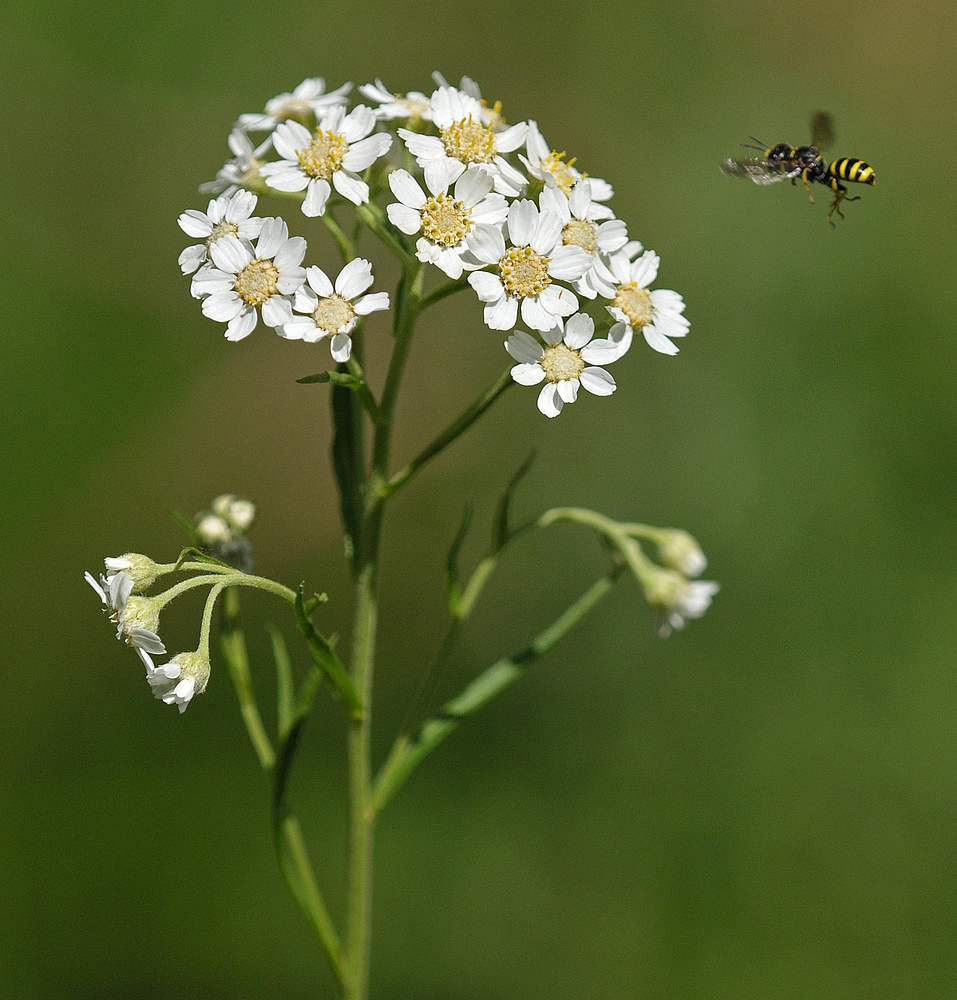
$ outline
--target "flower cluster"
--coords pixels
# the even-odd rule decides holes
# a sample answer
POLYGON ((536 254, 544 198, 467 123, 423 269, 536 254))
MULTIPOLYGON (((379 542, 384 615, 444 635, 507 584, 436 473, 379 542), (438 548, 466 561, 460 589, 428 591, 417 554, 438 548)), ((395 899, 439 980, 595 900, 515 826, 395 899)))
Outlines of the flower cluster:
POLYGON ((427 264, 478 295, 487 328, 509 334, 504 346, 518 363, 511 372, 520 385, 545 384, 539 394, 538 409, 552 417, 576 398, 579 386, 596 395, 611 395, 617 383, 600 365, 617 360, 629 349, 635 331, 657 352, 672 356, 689 327, 680 293, 653 288, 660 257, 633 240, 610 206, 613 186, 580 170, 574 159, 549 147, 534 120, 507 124, 500 104, 486 102, 474 81, 464 77, 456 87, 436 73, 433 93, 392 94, 380 80, 358 87, 359 102, 350 103, 351 83, 330 91, 322 78, 311 78, 267 102, 263 111, 239 116, 228 142, 233 156, 203 189, 216 196, 205 211, 189 210, 180 217, 180 228, 199 242, 183 251, 179 261, 205 316, 227 324, 226 339, 242 340, 261 322, 285 338, 313 342, 328 338, 333 361, 348 364, 353 350, 353 331, 364 315, 391 307, 388 293, 364 294, 373 283, 372 262, 344 252, 346 265, 335 279, 316 266, 302 267, 307 245, 280 217, 254 217, 258 197, 265 195, 298 200, 303 216, 323 219, 342 247, 345 236, 333 214, 349 205, 398 255, 427 264))

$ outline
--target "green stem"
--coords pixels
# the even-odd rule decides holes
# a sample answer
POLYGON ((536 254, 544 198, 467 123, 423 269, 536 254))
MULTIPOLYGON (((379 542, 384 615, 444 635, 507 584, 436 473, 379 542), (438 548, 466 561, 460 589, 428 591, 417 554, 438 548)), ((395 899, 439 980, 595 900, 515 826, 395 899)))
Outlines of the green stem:
POLYGON ((466 686, 461 693, 450 701, 434 716, 425 722, 414 737, 403 734, 396 741, 389 756, 374 782, 370 808, 377 815, 425 757, 461 724, 463 719, 473 714, 525 674, 529 667, 550 650, 608 593, 621 571, 621 566, 616 566, 592 585, 555 621, 519 653, 496 662, 466 686))
POLYGON ((464 276, 458 279, 450 281, 438 287, 421 299, 421 310, 426 309, 447 297, 452 295, 468 287, 467 276, 464 276))
POLYGON ((369 202, 356 207, 357 217, 366 223, 369 227, 388 249, 397 257, 406 272, 417 269, 420 265, 415 257, 394 234, 384 212, 375 204, 369 202))
POLYGON ((489 408, 514 382, 508 369, 466 410, 404 468, 396 473, 380 487, 380 495, 384 498, 390 496, 404 485, 428 462, 437 456, 475 423, 489 408))
POLYGON ((323 222, 333 237, 340 251, 344 263, 348 263, 356 256, 353 242, 347 237, 342 229, 331 214, 331 210, 327 210, 322 217, 323 222))

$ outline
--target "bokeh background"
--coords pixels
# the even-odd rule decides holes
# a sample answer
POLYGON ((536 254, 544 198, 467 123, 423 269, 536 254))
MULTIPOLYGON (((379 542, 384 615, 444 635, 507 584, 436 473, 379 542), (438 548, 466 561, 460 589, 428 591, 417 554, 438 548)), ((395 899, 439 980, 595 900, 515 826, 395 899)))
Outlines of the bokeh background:
MULTIPOLYGON (((614 369, 620 389, 612 399, 585 398, 549 422, 520 388, 394 505, 385 560, 377 754, 401 720, 442 621, 441 562, 466 500, 478 505, 472 557, 480 552, 494 495, 533 446, 539 456, 517 502, 520 515, 567 503, 693 531, 723 587, 707 617, 662 642, 633 582, 624 581, 582 628, 424 764, 379 828, 373 995, 378 998, 757 998, 761 1000, 957 996, 957 334, 954 317, 957 17, 950 3, 629 2, 296 4, 53 3, 0 11, 5 135, 2 371, 2 651, 5 677, 0 708, 0 996, 15 998, 334 997, 334 982, 274 870, 266 791, 223 669, 183 717, 150 698, 137 661, 113 639, 81 572, 129 548, 169 559, 182 539, 168 512, 193 513, 225 490, 258 500, 257 556, 264 573, 330 592, 326 627, 346 632, 350 605, 328 456, 326 389, 293 381, 326 365, 326 350, 282 341, 263 329, 235 346, 201 315, 174 263, 185 241, 174 222, 224 160, 231 121, 310 75, 428 90, 430 71, 473 75, 513 120, 536 118, 549 142, 616 186, 615 211, 663 260, 659 284, 684 293, 693 330, 673 360, 637 345, 614 369), (830 232, 824 188, 812 208, 800 188, 761 189, 722 177, 717 166, 748 134, 800 144, 814 108, 829 108, 839 128, 835 154, 867 158, 879 177, 830 232)), ((451 692, 495 657, 515 649, 603 569, 600 546, 568 527, 518 545, 489 591, 436 695, 451 692)), ((420 331, 400 409, 399 457, 408 457, 509 361, 469 295, 437 309, 420 331)), ((308 731, 295 790, 333 907, 341 903, 343 780, 337 710, 323 706, 308 731)), ((257 678, 269 705, 270 672, 261 624, 282 610, 249 600, 257 678)), ((179 601, 163 624, 167 646, 193 648, 200 609, 179 601)))

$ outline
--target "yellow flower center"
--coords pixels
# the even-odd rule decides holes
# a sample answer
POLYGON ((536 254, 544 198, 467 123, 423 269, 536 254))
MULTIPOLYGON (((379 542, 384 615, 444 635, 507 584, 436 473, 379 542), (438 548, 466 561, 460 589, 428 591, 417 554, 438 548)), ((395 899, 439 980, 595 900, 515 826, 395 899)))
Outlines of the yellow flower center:
POLYGON ((545 373, 547 380, 554 383, 579 377, 585 367, 585 363, 578 351, 568 347, 563 343, 545 349, 544 355, 539 363, 545 373))
POLYGON ((272 261, 257 258, 244 267, 239 273, 234 283, 234 289, 247 304, 253 306, 262 304, 278 291, 279 270, 272 261))
POLYGON ((349 324, 356 316, 355 310, 350 302, 338 294, 335 294, 320 300, 312 315, 318 329, 331 336, 337 334, 341 329, 349 324))
POLYGON ((467 118, 454 122, 446 128, 440 130, 441 138, 448 156, 465 164, 490 162, 496 155, 495 138, 490 128, 474 120, 470 114, 467 118))
POLYGON ((303 172, 311 178, 329 180, 335 172, 341 169, 343 158, 348 149, 348 144, 343 134, 319 129, 308 147, 296 151, 303 172))
POLYGON ((571 169, 577 158, 573 158, 566 163, 565 159, 566 153, 553 151, 539 164, 541 168, 552 175, 561 191, 568 197, 574 184, 581 178, 571 169))
POLYGON ((210 235, 206 240, 207 247, 224 236, 230 235, 234 235, 238 233, 238 226, 233 223, 223 220, 218 223, 214 226, 210 235))
POLYGON ((592 221, 573 219, 562 229, 562 240, 564 245, 576 245, 592 255, 596 255, 599 250, 596 232, 596 227, 592 221))
POLYGON ((530 247, 518 247, 510 250, 501 258, 498 265, 503 285, 508 295, 517 298, 531 298, 540 295, 551 282, 546 270, 551 259, 539 254, 530 247))
POLYGON ((473 227, 471 212, 462 201, 455 200, 446 194, 440 194, 427 201, 421 212, 423 226, 422 230, 425 237, 434 244, 445 247, 454 247, 460 245, 473 227))
POLYGON ((647 289, 640 288, 633 282, 621 285, 611 304, 622 310, 632 327, 639 329, 650 323, 654 317, 654 308, 652 303, 651 294, 647 289))

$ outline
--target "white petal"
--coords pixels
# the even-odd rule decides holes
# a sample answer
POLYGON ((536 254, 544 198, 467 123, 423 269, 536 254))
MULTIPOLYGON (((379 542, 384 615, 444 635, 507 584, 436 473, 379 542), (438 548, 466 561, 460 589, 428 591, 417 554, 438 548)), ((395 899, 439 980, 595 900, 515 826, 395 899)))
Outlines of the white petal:
POLYGON ((675 345, 652 325, 647 325, 642 330, 644 338, 650 347, 660 353, 672 356, 676 355, 679 351, 678 347, 675 345))
POLYGON ((530 242, 531 247, 537 252, 544 255, 550 254, 553 258, 557 256, 556 245, 558 250, 569 249, 561 247, 561 238, 562 222, 560 217, 550 212, 544 211, 540 213, 535 232, 530 242))
POLYGON ((230 322, 243 310, 244 304, 239 295, 233 291, 211 294, 203 300, 201 309, 204 315, 218 322, 230 322))
POLYGON ((199 211, 190 209, 180 215, 177 221, 181 229, 189 236, 193 238, 206 239, 212 232, 213 226, 206 214, 199 211))
POLYGON ((242 339, 249 335, 255 328, 258 322, 258 316, 257 312, 254 308, 247 306, 242 312, 229 323, 225 335, 226 339, 234 342, 242 339))
POLYGON ((518 305, 516 299, 503 296, 499 301, 487 304, 484 309, 483 316, 484 322, 490 329, 506 331, 514 328, 517 318, 518 305))
POLYGON ((253 257, 250 247, 234 236, 227 236, 216 241, 209 247, 209 252, 217 268, 224 272, 236 274, 252 261, 253 257))
POLYGON ((478 259, 488 264, 496 264, 504 256, 506 247, 504 237, 500 229, 494 226, 484 225, 476 227, 469 235, 466 242, 469 249, 478 259))
POLYGON ((538 298, 524 298, 521 302, 521 313, 522 319, 526 325, 535 330, 542 332, 551 330, 558 326, 558 320, 555 315, 547 311, 542 305, 538 298))
POLYGON ((378 133, 351 145, 343 157, 342 162, 343 169, 350 172, 362 172, 389 150, 392 144, 392 136, 386 133, 378 133))
POLYGON ((293 321, 292 305, 289 299, 281 295, 274 295, 262 303, 261 310, 263 322, 272 329, 293 321))
POLYGON ((640 288, 644 288, 655 280, 659 269, 660 259, 656 253, 648 250, 631 265, 631 280, 636 282, 640 288))
POLYGON ((594 334, 594 322, 588 314, 578 313, 569 318, 566 323, 564 339, 566 345, 574 349, 581 349, 590 341, 594 334))
POLYGON ((206 246, 203 244, 188 247, 182 251, 178 259, 178 263, 183 274, 191 274, 197 270, 206 258, 207 254, 206 246))
POLYGON ((510 335, 505 344, 508 353, 517 361, 524 364, 537 365, 544 353, 542 347, 534 338, 524 331, 516 330, 510 335))
MULTIPOLYGON (((276 217, 264 219, 263 227, 256 248, 257 256, 261 258, 273 258, 288 238, 288 227, 283 219, 276 217)), ((214 247, 218 246, 221 241, 217 241, 214 247)))
POLYGON ((471 208, 475 206, 491 192, 493 184, 491 177, 484 171, 471 167, 461 175, 455 185, 454 195, 457 200, 461 200, 467 207, 471 208))
MULTIPOLYGON (((510 206, 508 213, 508 233, 510 242, 516 246, 528 246, 534 238, 539 220, 539 211, 534 202, 526 199, 514 201, 510 206)), ((554 240, 548 249, 554 245, 554 240)))
POLYGON ((314 179, 309 182, 306 196, 302 206, 302 211, 305 216, 312 218, 322 216, 331 190, 329 182, 323 179, 314 179))
POLYGON ((501 280, 494 274, 484 271, 476 271, 469 274, 468 281, 475 291, 481 301, 489 303, 497 301, 505 295, 501 280))
POLYGON ((449 157, 426 161, 423 168, 426 185, 429 191, 434 195, 447 192, 449 186, 465 171, 465 165, 449 157))
MULTIPOLYGON (((421 187, 408 171, 402 169, 398 169, 389 174, 389 184, 393 193, 403 205, 419 211, 425 204, 427 199, 421 187)), ((415 212, 418 218, 418 211, 415 212)))
POLYGON ((602 368, 596 367, 587 367, 580 374, 581 385, 590 393, 601 396, 611 395, 616 390, 616 384, 614 378, 602 368))
POLYGON ((397 203, 388 204, 386 211, 390 222, 406 235, 412 235, 418 232, 422 226, 422 218, 419 210, 397 203))
POLYGON ((280 328, 276 328, 277 333, 286 339, 296 340, 303 339, 310 333, 316 329, 315 324, 310 318, 302 317, 294 317, 292 321, 286 323, 280 328))
POLYGON ((565 403, 573 403, 577 398, 578 389, 580 384, 577 378, 563 380, 557 383, 558 394, 565 403))
POLYGON ((581 277, 591 268, 594 258, 579 246, 568 245, 558 247, 552 255, 548 268, 548 274, 558 280, 573 280, 581 277))
POLYGON ((298 166, 287 161, 279 161, 275 164, 268 164, 261 168, 260 172, 267 185, 273 189, 285 192, 298 192, 304 190, 310 184, 310 179, 298 166), (267 170, 267 167, 274 167, 274 170, 267 170))
POLYGON ((508 128, 501 132, 495 134, 495 141, 497 149, 502 152, 510 152, 519 148, 526 140, 528 133, 528 124, 524 122, 520 122, 508 128))
POLYGON ((360 295, 373 284, 372 266, 370 261, 362 258, 354 258, 345 265, 340 272, 335 282, 335 290, 337 294, 350 301, 360 295))
POLYGON ((333 174, 332 182, 337 192, 354 204, 359 205, 369 201, 369 187, 361 178, 343 169, 338 171, 333 174))
POLYGON ((281 271, 287 268, 295 268, 301 263, 306 251, 306 242, 303 237, 295 236, 287 239, 276 252, 274 258, 274 264, 281 271))
POLYGON ((273 135, 273 144, 276 151, 283 160, 292 161, 297 161, 297 150, 308 148, 312 140, 312 133, 298 122, 290 120, 277 126, 273 135))
POLYGON ((537 403, 539 410, 545 415, 551 418, 556 416, 561 412, 564 402, 559 394, 555 384, 549 382, 542 389, 539 395, 537 403))
POLYGON ((352 342, 350 337, 346 334, 337 334, 332 337, 330 344, 331 353, 334 360, 340 363, 347 361, 351 353, 352 342))
POLYGON ((316 266, 311 266, 306 269, 306 279, 310 287, 318 296, 323 298, 331 296, 334 292, 334 287, 332 282, 323 270, 316 266))
POLYGON ((545 378, 545 372, 539 364, 535 363, 523 363, 517 365, 512 368, 510 374, 516 383, 527 386, 536 385, 542 382, 545 378))
POLYGON ((354 308, 357 314, 361 316, 369 315, 373 312, 378 311, 388 310, 390 305, 389 293, 385 292, 378 292, 365 295, 354 303, 354 308))
POLYGON ((578 311, 579 304, 576 296, 569 290, 554 284, 547 286, 539 297, 542 306, 549 312, 557 316, 567 317, 578 311))

